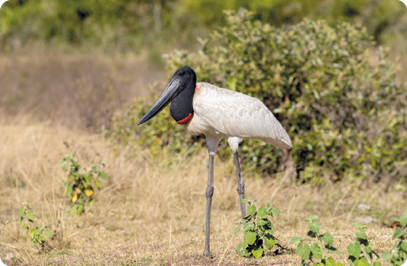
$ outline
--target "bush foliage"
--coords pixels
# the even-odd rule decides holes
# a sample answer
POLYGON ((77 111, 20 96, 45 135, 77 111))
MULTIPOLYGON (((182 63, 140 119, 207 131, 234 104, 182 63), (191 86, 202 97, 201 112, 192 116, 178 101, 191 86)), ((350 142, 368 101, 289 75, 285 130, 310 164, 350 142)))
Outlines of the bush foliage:
MULTIPOLYGON (((398 163, 403 162, 407 153, 405 148, 407 143, 405 118, 406 94, 395 78, 394 68, 386 59, 386 53, 380 47, 374 56, 370 50, 372 41, 365 29, 345 22, 334 28, 329 26, 326 22, 305 20, 289 29, 272 27, 254 19, 251 13, 244 11, 237 13, 230 10, 227 14, 228 26, 214 32, 208 40, 201 40, 202 48, 198 53, 189 53, 185 51, 176 51, 168 56, 169 62, 168 70, 170 74, 183 65, 190 65, 197 73, 198 81, 207 82, 261 99, 273 112, 285 128, 292 139, 293 145, 292 153, 302 180, 320 182, 326 173, 335 180, 347 175, 353 178, 361 178, 370 175, 380 178, 383 173, 396 171, 398 163)), ((136 127, 136 123, 150 107, 138 100, 122 115, 116 116, 112 133, 120 143, 136 143, 148 146, 154 144, 162 148, 172 141, 173 145, 169 152, 182 150, 181 146, 187 143, 183 129, 170 119, 168 109, 164 111, 145 126, 136 127)), ((282 169, 282 151, 256 140, 245 140, 241 146, 244 156, 244 166, 259 168, 271 173, 282 169)), ((221 158, 227 156, 230 152, 220 149, 221 158)))
POLYGON ((195 38, 209 29, 219 26, 224 26, 227 22, 220 9, 238 10, 242 7, 255 12, 256 19, 278 26, 295 24, 305 17, 316 19, 324 18, 332 25, 336 24, 339 19, 351 22, 360 21, 368 28, 369 33, 374 35, 376 39, 385 39, 386 32, 394 31, 395 26, 402 35, 407 29, 402 19, 405 12, 405 6, 400 1, 390 0, 377 1, 353 0, 330 1, 326 0, 276 0, 272 1, 256 0, 249 1, 233 0, 218 1, 214 0, 97 0, 10 0, 5 3, 0 12, 0 48, 12 46, 16 43, 26 43, 32 41, 42 41, 57 40, 70 44, 103 47, 108 49, 117 48, 123 50, 137 50, 144 46, 150 48, 157 44, 190 44, 195 38))

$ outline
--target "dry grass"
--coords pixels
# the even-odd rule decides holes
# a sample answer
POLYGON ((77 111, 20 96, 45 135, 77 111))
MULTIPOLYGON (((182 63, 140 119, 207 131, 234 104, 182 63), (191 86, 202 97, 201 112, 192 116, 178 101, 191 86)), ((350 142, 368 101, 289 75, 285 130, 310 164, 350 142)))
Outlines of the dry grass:
MULTIPOLYGON (((20 117, 12 121, 1 122, 0 155, 0 215, 0 222, 4 225, 0 232, 0 257, 4 261, 8 253, 13 257, 7 261, 8 265, 272 265, 298 265, 300 261, 295 255, 288 253, 274 256, 272 251, 267 257, 257 260, 240 258, 234 251, 242 235, 233 236, 234 222, 239 216, 238 196, 236 190, 237 182, 232 162, 215 162, 215 190, 212 212, 212 251, 215 256, 213 260, 203 257, 205 199, 207 160, 205 152, 192 158, 184 158, 182 154, 173 154, 174 158, 162 158, 159 163, 152 162, 147 151, 139 150, 137 157, 129 156, 129 151, 113 151, 102 136, 83 132, 52 123, 32 123, 28 117, 20 117), (96 193, 95 205, 82 216, 70 216, 68 200, 63 191, 62 181, 65 177, 60 161, 63 154, 72 154, 75 150, 81 164, 89 166, 92 160, 103 159, 109 179, 102 184, 102 190, 96 193), (40 254, 27 240, 17 222, 18 209, 23 201, 33 205, 36 224, 50 226, 59 236, 49 242, 52 248, 47 254, 40 254), (173 162, 172 167, 165 166, 169 161, 173 162)), ((301 220, 311 214, 321 214, 322 232, 329 230, 334 236, 336 245, 345 255, 347 246, 354 238, 354 231, 351 226, 357 216, 371 216, 387 223, 389 217, 401 215, 406 196, 401 192, 384 192, 380 185, 366 190, 359 190, 355 181, 352 185, 329 185, 317 187, 310 185, 280 187, 279 177, 270 177, 255 179, 245 175, 247 198, 258 199, 258 204, 264 205, 268 200, 281 211, 282 217, 275 219, 276 233, 284 246, 295 248, 289 242, 292 236, 305 235, 307 224, 301 220), (365 213, 357 208, 358 203, 368 204, 373 208, 365 213)), ((372 240, 374 249, 385 250, 391 246, 392 229, 377 223, 369 226, 368 235, 372 240)), ((334 257, 345 263, 346 255, 334 257)))
POLYGON ((124 103, 137 96, 147 95, 146 86, 153 82, 162 82, 165 78, 162 68, 150 63, 146 52, 139 55, 131 54, 121 54, 113 51, 109 56, 98 52, 78 52, 62 53, 47 47, 38 47, 29 52, 20 52, 10 55, 0 55, 0 108, 9 118, 21 113, 29 114, 34 118, 41 121, 46 120, 58 121, 69 127, 78 127, 96 132, 102 127, 109 127, 112 114, 124 103))

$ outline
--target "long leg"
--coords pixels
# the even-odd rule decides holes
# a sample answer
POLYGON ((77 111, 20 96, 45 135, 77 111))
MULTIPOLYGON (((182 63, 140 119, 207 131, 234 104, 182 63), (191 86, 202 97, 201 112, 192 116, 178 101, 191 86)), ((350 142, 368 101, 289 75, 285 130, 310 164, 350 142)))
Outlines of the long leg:
POLYGON ((211 252, 210 251, 210 224, 211 208, 212 198, 214 190, 214 179, 213 175, 214 171, 213 172, 214 164, 214 155, 213 153, 209 153, 209 160, 208 179, 208 183, 206 193, 207 202, 206 211, 206 229, 205 246, 204 255, 208 256, 212 256, 211 252))
POLYGON ((234 153, 234 161, 236 168, 237 173, 238 183, 237 191, 239 195, 241 209, 242 217, 243 219, 246 215, 245 204, 241 202, 245 197, 244 192, 245 194, 245 186, 242 175, 240 167, 238 155, 238 151, 236 150, 234 153))

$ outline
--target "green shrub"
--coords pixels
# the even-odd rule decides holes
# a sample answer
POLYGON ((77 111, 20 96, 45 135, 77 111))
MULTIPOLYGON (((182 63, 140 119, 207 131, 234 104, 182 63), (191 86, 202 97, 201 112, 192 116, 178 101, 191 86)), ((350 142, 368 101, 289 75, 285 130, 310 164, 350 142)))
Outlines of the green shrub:
POLYGON ((238 225, 234 232, 236 235, 243 227, 244 233, 244 240, 237 248, 237 252, 242 256, 249 257, 254 256, 256 259, 266 254, 263 245, 269 250, 273 248, 276 243, 276 237, 274 236, 273 225, 268 216, 275 217, 273 216, 279 217, 280 213, 277 209, 271 207, 270 203, 267 203, 267 208, 263 207, 256 208, 254 204, 255 200, 251 200, 245 199, 241 202, 248 203, 247 214, 244 218, 235 222, 240 225, 238 225))
POLYGON ((385 251, 381 256, 381 257, 384 261, 385 262, 391 265, 403 265, 407 260, 407 207, 405 210, 405 215, 399 218, 394 218, 391 220, 397 221, 401 223, 401 228, 397 227, 396 226, 395 231, 391 239, 395 239, 399 240, 390 251, 385 251))
POLYGON ((23 227, 26 232, 26 236, 29 237, 32 246, 37 248, 39 251, 44 252, 49 246, 45 237, 52 238, 53 236, 52 232, 46 229, 46 226, 41 226, 35 227, 29 225, 35 223, 33 214, 30 210, 34 210, 31 206, 24 202, 19 210, 19 222, 20 226, 24 221, 23 227))
MULTIPOLYGON (((379 49, 376 56, 372 56, 368 49, 373 44, 365 29, 343 22, 332 28, 326 22, 305 20, 289 29, 275 28, 254 19, 252 14, 244 11, 237 13, 230 10, 227 14, 228 26, 212 34, 208 40, 202 40, 202 49, 196 55, 185 51, 177 51, 169 56, 169 73, 183 65, 189 65, 196 69, 198 80, 247 94, 260 99, 271 109, 290 135, 293 143, 292 153, 298 169, 302 170, 301 177, 303 181, 321 180, 323 173, 340 178, 347 174, 353 177, 363 177, 367 175, 394 170, 397 162, 402 162, 406 156, 406 146, 405 117, 402 112, 405 108, 406 96, 404 89, 397 85, 394 68, 386 59, 386 53, 379 49)), ((281 168, 281 151, 258 141, 245 141, 242 145, 246 168, 254 164, 270 172, 274 172, 281 168)))
POLYGON ((376 251, 373 250, 369 241, 366 235, 365 228, 368 226, 362 225, 358 223, 353 223, 353 227, 357 228, 358 230, 356 233, 356 241, 348 245, 347 249, 349 256, 347 260, 350 266, 365 265, 369 265, 368 258, 373 266, 380 266, 382 262, 374 262, 373 255, 379 258, 379 256, 376 251), (364 251, 362 251, 362 244, 364 247, 364 251))
POLYGON ((320 229, 321 225, 318 221, 314 221, 319 217, 316 215, 312 215, 308 219, 304 219, 308 222, 309 230, 307 233, 307 237, 303 238, 299 237, 292 237, 290 244, 298 244, 296 251, 296 254, 302 259, 301 265, 306 266, 310 265, 319 266, 327 265, 343 266, 343 264, 335 261, 332 257, 327 257, 326 252, 334 253, 335 254, 339 254, 339 252, 336 248, 332 246, 334 240, 333 236, 329 233, 320 234, 320 229), (306 243, 311 241, 312 242, 311 246, 306 243), (320 262, 315 262, 315 260, 320 260, 320 262), (324 246, 325 250, 322 248, 324 246))
POLYGON ((67 180, 64 184, 64 188, 66 193, 70 199, 71 207, 75 207, 70 211, 74 214, 80 215, 84 212, 86 204, 93 205, 94 199, 93 199, 95 188, 100 189, 101 185, 99 178, 107 180, 107 176, 105 172, 99 170, 100 167, 105 165, 101 162, 97 165, 93 165, 89 171, 88 171, 80 165, 78 161, 75 157, 75 152, 72 156, 64 155, 62 160, 63 166, 63 170, 68 173, 67 180))

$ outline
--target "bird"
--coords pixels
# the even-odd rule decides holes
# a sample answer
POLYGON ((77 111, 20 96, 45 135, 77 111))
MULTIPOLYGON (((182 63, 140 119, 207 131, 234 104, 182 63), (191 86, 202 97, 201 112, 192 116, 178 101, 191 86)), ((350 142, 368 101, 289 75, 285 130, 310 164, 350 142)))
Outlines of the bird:
POLYGON ((4 3, 8 1, 6 0, 0 0, 0 9, 4 3))
POLYGON ((159 97, 137 124, 140 125, 150 120, 165 108, 170 103, 170 114, 177 123, 183 125, 186 131, 192 135, 205 135, 209 156, 208 179, 206 194, 207 201, 206 208, 206 225, 204 255, 212 257, 210 250, 210 222, 212 199, 214 191, 214 157, 219 143, 222 138, 226 138, 230 147, 233 151, 238 181, 237 191, 239 196, 242 219, 246 216, 246 209, 242 201, 245 197, 245 187, 239 163, 238 152, 239 143, 244 139, 258 139, 282 149, 292 149, 292 143, 288 134, 273 114, 259 99, 231 90, 218 87, 209 83, 197 82, 197 74, 190 66, 183 66, 176 71, 159 97))
POLYGON ((407 0, 400 0, 403 4, 407 7, 407 0))

